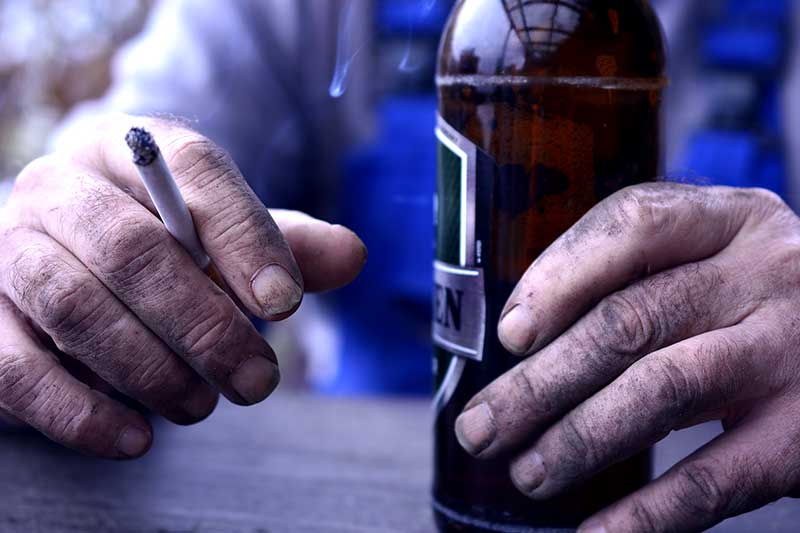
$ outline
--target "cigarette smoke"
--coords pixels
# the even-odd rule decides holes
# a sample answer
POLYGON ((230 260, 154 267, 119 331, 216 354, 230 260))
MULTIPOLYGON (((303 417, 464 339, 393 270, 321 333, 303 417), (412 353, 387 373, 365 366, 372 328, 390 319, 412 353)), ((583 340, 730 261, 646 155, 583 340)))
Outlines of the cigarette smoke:
POLYGON ((421 65, 414 65, 411 61, 414 24, 419 21, 424 20, 431 12, 436 5, 438 0, 420 0, 420 4, 417 12, 417 16, 416 20, 409 20, 409 30, 405 49, 401 60, 397 68, 403 73, 411 73, 419 69, 421 65))
POLYGON ((337 48, 336 63, 333 77, 329 89, 329 95, 333 98, 339 98, 344 94, 347 88, 348 76, 351 66, 356 57, 362 48, 363 44, 356 46, 354 40, 355 30, 356 0, 350 0, 340 14, 337 38, 337 48))
MULTIPOLYGON (((340 14, 337 35, 337 49, 335 70, 329 88, 329 95, 333 98, 340 98, 347 90, 349 72, 353 62, 363 47, 363 43, 356 44, 355 40, 356 8, 356 0, 350 0, 340 14)), ((407 41, 402 58, 397 68, 402 72, 407 73, 416 71, 422 65, 414 65, 411 59, 414 24, 425 19, 432 11, 439 0, 419 0, 416 16, 409 19, 409 28, 407 41)))

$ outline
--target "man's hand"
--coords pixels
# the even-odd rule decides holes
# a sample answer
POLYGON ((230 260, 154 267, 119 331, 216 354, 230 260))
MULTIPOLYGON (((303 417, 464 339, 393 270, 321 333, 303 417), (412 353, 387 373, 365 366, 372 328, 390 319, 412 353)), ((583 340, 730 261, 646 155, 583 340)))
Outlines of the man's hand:
POLYGON ((473 398, 457 421, 456 432, 464 448, 481 459, 512 452, 511 476, 518 488, 533 499, 544 499, 560 493, 664 438, 671 430, 715 419, 722 420, 726 432, 679 463, 658 479, 585 522, 585 531, 683 531, 701 529, 793 492, 800 482, 800 221, 778 197, 766 191, 711 187, 705 188, 659 183, 624 189, 596 207, 534 262, 508 301, 499 324, 499 338, 511 352, 528 357, 473 398))
POLYGON ((212 413, 220 392, 235 404, 257 404, 271 393, 280 381, 276 356, 238 306, 263 319, 278 320, 293 314, 306 290, 321 291, 345 285, 358 274, 367 256, 363 244, 351 231, 293 212, 266 210, 253 193, 228 155, 206 138, 169 122, 121 116, 109 117, 69 152, 50 155, 31 163, 18 178, 8 205, 0 211, 0 409, 27 423, 58 442, 87 453, 109 458, 138 457, 148 450, 153 436, 149 423, 141 415, 93 388, 67 370, 76 361, 121 393, 179 424, 195 423, 212 413), (192 213, 202 243, 231 291, 227 294, 202 272, 162 225, 137 174, 123 137, 132 125, 145 126, 154 133, 192 213))

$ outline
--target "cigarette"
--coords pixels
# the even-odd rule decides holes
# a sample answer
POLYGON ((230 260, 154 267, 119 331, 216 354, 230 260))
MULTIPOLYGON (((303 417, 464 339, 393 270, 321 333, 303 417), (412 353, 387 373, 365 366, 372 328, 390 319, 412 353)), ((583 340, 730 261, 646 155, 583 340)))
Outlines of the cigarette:
POLYGON ((169 233, 186 249, 198 267, 205 271, 209 270, 211 262, 200 241, 189 210, 165 161, 158 146, 149 132, 143 128, 133 127, 128 132, 125 139, 133 154, 133 160, 144 183, 145 187, 169 233))

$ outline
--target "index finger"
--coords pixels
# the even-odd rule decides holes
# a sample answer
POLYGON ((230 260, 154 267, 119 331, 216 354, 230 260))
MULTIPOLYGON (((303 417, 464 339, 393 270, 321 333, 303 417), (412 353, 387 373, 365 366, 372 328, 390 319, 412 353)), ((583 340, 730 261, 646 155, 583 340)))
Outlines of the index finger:
POLYGON ((672 267, 708 258, 726 247, 740 230, 756 205, 778 206, 782 203, 776 195, 762 190, 746 190, 723 187, 701 187, 664 183, 652 183, 627 188, 615 194, 594 208, 541 255, 530 267, 514 290, 505 307, 498 328, 499 339, 509 351, 521 355, 533 353, 551 341, 603 297, 646 275, 672 267))
POLYGON ((153 118, 115 115, 105 121, 91 141, 97 149, 82 152, 96 155, 96 159, 87 162, 152 210, 152 204, 142 184, 124 139, 131 126, 142 126, 151 132, 159 146, 192 215, 201 243, 228 285, 249 311, 260 317, 273 320, 285 318, 298 307, 303 295, 303 278, 290 247, 267 209, 256 196, 227 152, 212 141, 176 122, 153 118))

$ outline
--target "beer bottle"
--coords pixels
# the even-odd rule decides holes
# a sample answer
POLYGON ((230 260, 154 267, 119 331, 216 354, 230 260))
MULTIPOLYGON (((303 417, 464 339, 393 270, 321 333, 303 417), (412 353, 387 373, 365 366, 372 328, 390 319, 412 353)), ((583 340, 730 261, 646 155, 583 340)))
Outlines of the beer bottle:
POLYGON ((468 399, 518 362, 499 342, 496 327, 503 305, 521 276, 539 254, 595 204, 622 187, 654 179, 660 172, 660 110, 665 58, 659 22, 646 0, 459 0, 454 7, 440 43, 437 78, 439 104, 434 315, 433 321, 435 394, 435 474, 432 503, 440 531, 523 531, 573 529, 591 514, 648 482, 652 462, 648 451, 611 468, 572 493, 546 502, 535 502, 518 493, 509 478, 509 458, 489 461, 473 459, 462 450, 454 436, 454 423, 468 399))

